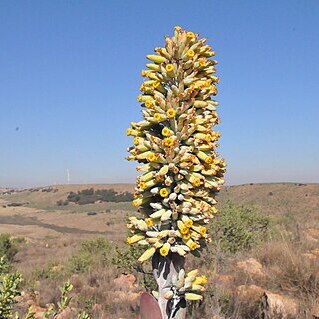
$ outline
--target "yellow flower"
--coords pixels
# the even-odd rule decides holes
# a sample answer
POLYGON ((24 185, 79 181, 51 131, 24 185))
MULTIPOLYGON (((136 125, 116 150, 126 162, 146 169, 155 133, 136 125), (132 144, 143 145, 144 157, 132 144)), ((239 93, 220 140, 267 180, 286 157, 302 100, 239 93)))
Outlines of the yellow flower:
POLYGON ((206 80, 204 84, 207 88, 208 87, 211 85, 211 80, 206 80))
POLYGON ((154 81, 153 84, 152 84, 154 88, 157 88, 162 84, 158 81, 154 81))
POLYGON ((191 39, 195 38, 195 34, 192 32, 187 32, 187 38, 191 39))
POLYGON ((159 193, 161 197, 165 197, 163 198, 167 197, 170 193, 169 189, 165 188, 162 188, 159 193))
POLYGON ((196 278, 193 283, 193 284, 197 285, 201 285, 206 284, 208 280, 206 276, 202 275, 204 276, 196 277, 196 278))
POLYGON ((156 154, 152 152, 147 156, 147 160, 150 162, 152 162, 156 160, 156 154))
POLYGON ((217 83, 219 83, 219 77, 217 76, 211 76, 212 82, 217 83))
POLYGON ((211 85, 210 87, 210 91, 212 95, 216 95, 218 92, 217 91, 217 87, 215 85, 211 85))
POLYGON ((153 102, 149 100, 146 100, 148 101, 144 101, 146 102, 144 103, 146 108, 152 108, 153 104, 153 102))
POLYGON ((162 117, 163 116, 159 113, 154 113, 153 117, 154 121, 158 121, 156 122, 161 121, 162 117))
POLYGON ((148 101, 148 100, 153 101, 154 99, 152 95, 144 95, 140 94, 137 99, 139 102, 143 102, 148 101))
MULTIPOLYGON (((213 164, 214 161, 212 157, 201 151, 200 150, 197 154, 198 158, 199 158, 205 162, 207 164, 213 164)), ((206 135, 205 136, 206 138, 206 135)))
POLYGON ((201 226, 200 225, 199 232, 202 236, 203 236, 207 234, 207 229, 205 227, 201 226))
POLYGON ((176 114, 176 111, 173 109, 168 109, 166 112, 168 118, 174 118, 176 114))
POLYGON ((164 146, 166 147, 170 147, 174 145, 174 139, 172 137, 168 137, 164 139, 164 146))
POLYGON ((211 206, 210 208, 211 212, 211 214, 216 214, 217 212, 217 208, 215 206, 211 206))
POLYGON ((201 184, 201 179, 197 177, 196 179, 195 177, 192 183, 193 186, 195 187, 199 187, 201 184))
POLYGON ((205 160, 205 163, 210 164, 214 163, 213 162, 213 158, 211 156, 207 156, 205 160))
POLYGON ((168 73, 169 71, 169 73, 174 71, 174 66, 171 64, 167 64, 165 68, 168 73))
POLYGON ((185 225, 180 228, 180 233, 183 235, 185 235, 189 233, 189 228, 185 225))
POLYGON ((170 245, 169 243, 165 243, 160 250, 160 254, 163 256, 167 256, 170 250, 170 245))
POLYGON ((189 240, 191 236, 190 232, 189 232, 185 234, 183 234, 182 238, 184 241, 188 241, 189 240))
POLYGON ((181 234, 184 235, 189 233, 189 229, 184 223, 182 220, 178 220, 177 222, 177 226, 179 229, 181 234))
POLYGON ((190 249, 193 250, 197 249, 198 245, 196 242, 191 242, 189 246, 190 249))
POLYGON ((172 135, 173 134, 171 130, 169 128, 165 127, 162 129, 162 135, 166 137, 168 137, 172 135))
POLYGON ((137 137, 135 137, 133 141, 134 145, 136 146, 140 144, 140 139, 137 137))
POLYGON ((190 219, 189 219, 185 221, 185 226, 189 228, 193 225, 193 221, 190 219))
POLYGON ((187 56, 190 58, 194 57, 195 53, 194 50, 190 49, 187 51, 187 56))
POLYGON ((137 198, 133 200, 132 203, 134 207, 137 207, 141 205, 142 200, 139 198, 137 198))
POLYGON ((127 128, 126 131, 126 135, 128 136, 132 135, 132 131, 134 131, 130 128, 127 128))
POLYGON ((160 250, 160 254, 163 256, 167 256, 169 251, 167 248, 162 247, 160 250))
POLYGON ((154 224, 153 219, 152 218, 149 218, 145 219, 145 221, 148 227, 152 227, 154 224))
POLYGON ((201 67, 205 67, 207 64, 207 60, 205 58, 201 58, 198 60, 201 67))
POLYGON ((145 181, 140 181, 139 183, 139 187, 143 189, 146 189, 147 188, 146 183, 145 181))

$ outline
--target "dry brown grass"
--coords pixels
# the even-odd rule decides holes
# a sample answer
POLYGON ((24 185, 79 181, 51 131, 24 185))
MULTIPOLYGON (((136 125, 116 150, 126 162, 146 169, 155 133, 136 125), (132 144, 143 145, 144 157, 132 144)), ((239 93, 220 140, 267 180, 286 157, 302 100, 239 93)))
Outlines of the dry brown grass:
POLYGON ((257 206, 264 214, 275 216, 283 216, 289 214, 306 227, 311 227, 316 223, 319 227, 319 184, 285 183, 278 183, 256 184, 251 183, 251 184, 224 187, 219 196, 220 203, 223 203, 229 200, 239 204, 245 204, 257 206))
MULTIPOLYGON (((242 252, 231 256, 222 254, 214 255, 210 252, 205 252, 202 259, 189 258, 188 263, 189 268, 198 267, 209 276, 209 287, 203 304, 194 306, 193 312, 188 319, 207 318, 223 314, 226 318, 239 319, 258 318, 257 302, 249 300, 239 300, 235 292, 239 285, 256 285, 262 289, 290 296, 298 302, 301 308, 299 318, 310 318, 312 308, 318 303, 319 287, 319 259, 309 256, 310 252, 319 247, 319 184, 255 184, 249 185, 225 187, 219 196, 220 203, 224 203, 230 200, 239 204, 257 205, 262 212, 273 217, 276 224, 283 225, 276 230, 272 237, 259 247, 248 252, 242 252), (259 261, 263 266, 264 278, 245 273, 236 266, 237 262, 252 257, 259 261)), ((102 235, 112 243, 113 249, 116 244, 123 245, 126 235, 125 216, 133 211, 128 202, 121 206, 108 203, 78 206, 72 205, 61 208, 55 205, 57 200, 65 199, 68 192, 82 190, 92 186, 97 189, 112 188, 118 191, 132 190, 133 185, 69 185, 55 186, 59 191, 55 193, 37 192, 24 192, 12 195, 0 196, 0 229, 0 233, 8 232, 16 236, 24 236, 27 240, 16 257, 16 266, 26 278, 26 287, 40 292, 40 305, 56 301, 59 295, 58 287, 66 277, 61 276, 54 280, 48 278, 34 279, 34 268, 44 268, 51 263, 63 267, 71 255, 79 249, 80 241, 102 235), (1 207, 11 201, 29 201, 28 207, 1 207), (21 216, 20 223, 14 222, 13 216, 21 216), (99 212, 94 216, 86 216, 88 211, 99 212), (105 213, 110 208, 111 212, 105 213), (6 219, 7 223, 1 224, 6 219)), ((138 308, 137 293, 143 289, 138 287, 132 291, 120 291, 114 285, 113 279, 122 273, 115 265, 101 263, 88 272, 71 277, 75 287, 73 305, 81 308, 86 307, 92 314, 92 319, 115 318, 137 318, 138 308)))
MULTIPOLYGON (((290 235, 287 237, 283 236, 276 240, 267 241, 257 248, 245 254, 240 254, 232 261, 232 265, 229 272, 233 278, 233 289, 241 285, 255 285, 261 288, 261 291, 269 291, 292 298, 299 307, 299 313, 298 318, 313 318, 313 311, 318 304, 319 288, 319 255, 315 255, 319 246, 319 241, 317 244, 302 237, 299 241, 292 240, 290 235), (252 257, 262 264, 262 269, 264 276, 255 275, 251 273, 246 273, 236 266, 238 260, 245 260, 252 257)), ((248 318, 259 318, 259 299, 248 297, 243 299, 239 298, 236 294, 232 294, 232 302, 228 313, 231 318, 248 318)))

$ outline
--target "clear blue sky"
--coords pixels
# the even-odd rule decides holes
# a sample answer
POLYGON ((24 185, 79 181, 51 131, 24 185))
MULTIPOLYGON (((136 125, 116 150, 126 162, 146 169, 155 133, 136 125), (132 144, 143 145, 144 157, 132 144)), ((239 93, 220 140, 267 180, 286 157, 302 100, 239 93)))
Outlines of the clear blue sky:
POLYGON ((228 163, 227 184, 286 181, 319 182, 319 61, 319 0, 234 0, 216 1, 212 0, 154 1, 23 1, 1 0, 0 8, 0 186, 32 186, 66 182, 66 168, 70 169, 72 183, 118 182, 134 182, 136 164, 124 160, 127 146, 131 144, 131 138, 126 137, 125 130, 129 122, 141 119, 140 108, 136 98, 141 80, 140 71, 146 63, 145 55, 151 53, 154 47, 163 45, 163 35, 172 33, 174 25, 180 25, 208 38, 210 43, 217 52, 218 70, 221 80, 219 87, 220 115, 223 123, 218 127, 222 134, 220 152, 228 163))

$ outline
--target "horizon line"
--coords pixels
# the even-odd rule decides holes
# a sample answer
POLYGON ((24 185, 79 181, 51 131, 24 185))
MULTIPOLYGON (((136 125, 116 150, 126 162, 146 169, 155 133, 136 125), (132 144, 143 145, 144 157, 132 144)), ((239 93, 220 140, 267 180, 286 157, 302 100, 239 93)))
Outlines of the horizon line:
MULTIPOLYGON (((134 183, 125 182, 117 183, 110 183, 104 182, 106 183, 74 183, 66 184, 68 183, 62 184, 52 184, 40 186, 21 187, 1 186, 0 185, 0 189, 9 189, 22 190, 26 190, 36 188, 43 188, 67 186, 76 186, 93 185, 91 186, 98 185, 130 185, 134 186, 136 184, 134 183)), ((279 184, 291 184, 310 185, 314 185, 319 184, 319 182, 310 182, 290 181, 282 181, 278 182, 250 182, 234 184, 225 184, 221 186, 221 188, 226 187, 239 186, 250 185, 254 185, 279 184)))

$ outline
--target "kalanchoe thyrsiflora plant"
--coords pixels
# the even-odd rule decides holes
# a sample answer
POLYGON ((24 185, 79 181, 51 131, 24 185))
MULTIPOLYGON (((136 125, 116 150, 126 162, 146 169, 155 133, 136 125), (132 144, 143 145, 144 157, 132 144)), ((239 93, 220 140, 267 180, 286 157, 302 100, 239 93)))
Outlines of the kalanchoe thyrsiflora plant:
POLYGON ((198 256, 209 240, 207 225, 217 212, 215 196, 224 182, 225 161, 217 155, 216 149, 220 133, 213 129, 220 121, 216 110, 218 103, 214 98, 217 93, 217 84, 220 80, 215 74, 217 61, 213 59, 215 53, 210 46, 206 44, 206 38, 200 39, 198 35, 175 26, 174 37, 165 37, 165 48, 155 48, 155 53, 147 56, 151 63, 146 64, 148 70, 142 70, 142 76, 146 78, 140 87, 141 93, 138 98, 142 108, 143 119, 139 122, 131 122, 131 128, 127 128, 127 135, 134 137, 133 146, 127 150, 132 154, 126 158, 143 164, 136 168, 141 174, 137 179, 133 204, 139 211, 141 217, 131 217, 128 227, 133 235, 128 238, 127 243, 145 246, 145 252, 138 258, 141 263, 151 258, 155 277, 159 285, 158 300, 163 318, 183 318, 185 314, 185 299, 196 300, 203 298, 200 294, 207 280, 204 276, 197 276, 197 271, 192 271, 186 275, 184 269, 184 258, 189 252, 198 256))

